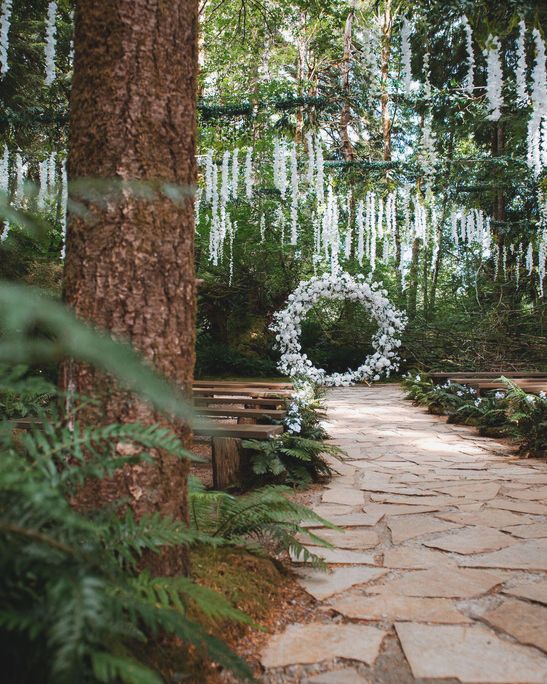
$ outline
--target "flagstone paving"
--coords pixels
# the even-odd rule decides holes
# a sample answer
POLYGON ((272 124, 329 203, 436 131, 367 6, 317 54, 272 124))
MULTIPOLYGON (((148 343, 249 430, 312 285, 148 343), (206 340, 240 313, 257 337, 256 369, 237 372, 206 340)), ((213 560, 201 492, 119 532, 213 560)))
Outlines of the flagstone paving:
POLYGON ((328 540, 335 548, 307 547, 326 561, 329 570, 325 574, 299 564, 297 572, 303 588, 318 600, 308 624, 294 624, 272 637, 262 654, 263 682, 270 684, 441 684, 480 684, 547 684, 547 463, 537 459, 518 460, 509 444, 479 436, 471 427, 451 425, 404 400, 402 391, 394 385, 332 389, 327 396, 327 426, 332 442, 347 451, 344 463, 332 462, 339 474, 317 496, 311 507, 321 516, 337 524, 343 531, 326 529, 319 523, 310 523, 314 533, 328 540))

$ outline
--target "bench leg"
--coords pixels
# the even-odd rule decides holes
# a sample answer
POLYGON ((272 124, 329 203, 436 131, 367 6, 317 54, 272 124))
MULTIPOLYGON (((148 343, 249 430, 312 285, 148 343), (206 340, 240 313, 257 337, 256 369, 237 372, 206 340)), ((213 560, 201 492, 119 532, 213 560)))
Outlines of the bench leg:
POLYGON ((215 489, 223 490, 229 487, 240 483, 242 471, 242 448, 240 439, 222 437, 212 438, 212 452, 213 484, 215 489))

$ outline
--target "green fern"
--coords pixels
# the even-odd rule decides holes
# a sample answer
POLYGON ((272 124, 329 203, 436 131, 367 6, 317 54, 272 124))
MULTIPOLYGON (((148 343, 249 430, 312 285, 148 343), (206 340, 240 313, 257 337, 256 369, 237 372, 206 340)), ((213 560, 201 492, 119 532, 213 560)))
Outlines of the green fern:
POLYGON ((290 488, 282 486, 268 486, 244 495, 236 497, 224 492, 208 492, 197 479, 191 479, 189 494, 192 527, 196 530, 225 543, 241 546, 256 552, 262 552, 264 543, 273 544, 277 550, 289 552, 305 561, 311 562, 316 565, 322 565, 321 559, 306 549, 300 538, 307 537, 309 544, 331 547, 310 529, 303 526, 303 522, 314 522, 332 529, 337 529, 334 525, 323 519, 310 509, 294 502, 288 496, 290 488))
POLYGON ((304 486, 331 476, 333 470, 322 455, 327 454, 338 457, 344 453, 338 448, 320 441, 286 433, 279 437, 269 440, 260 441, 256 440, 245 440, 242 446, 250 451, 251 466, 255 477, 254 484, 258 484, 271 482, 288 484, 294 486, 304 486))
POLYGON ((29 684, 62 684, 76 681, 125 682, 129 684, 155 684, 162 679, 141 660, 132 645, 167 634, 175 635, 225 667, 232 669, 241 680, 252 679, 250 669, 220 640, 211 636, 188 614, 191 605, 208 618, 249 622, 248 618, 218 594, 185 578, 153 578, 139 570, 144 553, 159 553, 167 547, 203 543, 220 543, 220 539, 156 514, 136 519, 130 510, 113 507, 101 509, 84 516, 69 505, 69 494, 88 478, 109 476, 126 463, 147 460, 146 449, 164 449, 181 459, 187 455, 178 439, 162 427, 135 425, 83 428, 76 424, 74 432, 43 415, 43 427, 17 437, 6 422, 0 432, 0 570, 3 580, 0 590, 0 634, 6 655, 4 664, 6 680, 29 684), (121 442, 145 451, 135 456, 119 456, 117 447, 121 442))

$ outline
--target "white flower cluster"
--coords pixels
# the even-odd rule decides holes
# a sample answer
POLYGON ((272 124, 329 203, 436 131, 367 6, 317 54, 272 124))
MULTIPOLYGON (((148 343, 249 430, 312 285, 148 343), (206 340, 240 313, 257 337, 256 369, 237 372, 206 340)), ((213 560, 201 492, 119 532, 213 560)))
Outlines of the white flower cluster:
POLYGON ((528 95, 526 77, 526 71, 527 67, 526 58, 526 48, 525 43, 526 25, 523 19, 519 23, 519 34, 517 42, 517 62, 515 71, 517 95, 517 104, 522 107, 526 106, 528 102, 528 95))
POLYGON ((528 151, 527 158, 528 164, 537 177, 541 174, 543 167, 547 166, 547 92, 545 55, 545 44, 538 29, 534 29, 533 33, 535 46, 536 58, 532 73, 532 111, 528 126, 528 151))
POLYGON ((297 380, 293 382, 294 390, 287 408, 287 415, 284 421, 284 425, 289 432, 293 434, 300 434, 302 430, 302 411, 309 407, 315 399, 314 385, 310 382, 306 380, 297 380))
POLYGON ((316 384, 328 386, 347 386, 360 381, 377 381, 384 375, 389 378, 390 373, 399 368, 399 359, 398 350, 401 345, 400 336, 406 324, 406 316, 394 308, 387 298, 387 292, 381 289, 377 283, 367 283, 362 275, 354 277, 344 271, 316 276, 307 281, 302 281, 294 293, 289 296, 289 302, 286 308, 276 314, 271 328, 276 334, 277 345, 281 352, 281 357, 278 367, 281 372, 293 377, 306 379, 316 384), (368 357, 360 367, 353 371, 329 374, 323 369, 315 367, 301 348, 300 339, 302 322, 312 307, 323 298, 334 300, 348 300, 361 303, 368 311, 379 327, 372 341, 376 351, 368 357))
POLYGON ((57 30, 56 26, 57 4, 55 1, 51 1, 48 6, 48 10, 46 26, 45 53, 45 84, 49 86, 54 82, 56 74, 55 58, 56 48, 56 36, 57 30))
POLYGON ((412 77, 411 62, 412 56, 411 52, 410 37, 412 29, 411 22, 404 16, 401 31, 401 72, 403 83, 403 88, 406 93, 410 93, 412 88, 412 77))
POLYGON ((474 93, 474 89, 475 85, 474 81, 475 61, 473 47, 473 35, 472 28, 467 17, 463 15, 462 20, 466 36, 467 66, 467 73, 464 82, 464 88, 467 93, 472 96, 474 93))
POLYGON ((485 55, 487 60, 487 81, 486 90, 489 113, 488 120, 494 121, 498 121, 501 115, 501 108, 503 104, 502 87, 503 89, 503 76, 500 52, 501 47, 499 38, 490 35, 487 41, 487 47, 485 51, 485 55))
POLYGON ((9 46, 9 34, 12 12, 12 0, 3 0, 1 9, 0 22, 0 75, 4 76, 8 72, 9 68, 8 52, 9 46))

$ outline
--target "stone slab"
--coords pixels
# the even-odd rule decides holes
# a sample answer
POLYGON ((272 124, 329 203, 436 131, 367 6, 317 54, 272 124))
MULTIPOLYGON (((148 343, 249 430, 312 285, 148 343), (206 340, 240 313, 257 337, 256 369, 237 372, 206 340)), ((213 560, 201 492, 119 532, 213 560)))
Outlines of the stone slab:
POLYGON ((495 609, 487 613, 482 617, 492 626, 509 634, 523 644, 531 645, 547 652, 547 607, 514 599, 508 599, 495 609))
POLYGON ((509 548, 504 549, 487 554, 483 554, 463 559, 459 561, 459 565, 468 567, 487 568, 504 568, 530 570, 547 570, 547 539, 541 539, 537 540, 527 540, 516 544, 509 548))
POLYGON ((489 508, 476 512, 449 512, 437 513, 435 517, 462 525, 478 525, 498 528, 510 525, 520 525, 529 524, 533 521, 523 515, 504 510, 489 508))
POLYGON ((535 539, 547 537, 547 523, 536 523, 532 524, 503 527, 503 531, 504 531, 522 539, 535 539))
POLYGON ((526 599, 547 605, 547 579, 542 579, 544 580, 534 582, 528 581, 522 581, 508 588, 504 588, 504 593, 512 595, 517 597, 526 599))
MULTIPOLYGON (((368 527, 376 525, 382 517, 381 513, 377 512, 373 514, 368 514, 362 512, 358 513, 349 513, 341 515, 322 516, 331 523, 341 528, 352 527, 368 527)), ((323 527, 320 523, 311 522, 304 525, 307 527, 323 527)))
POLYGON ((359 527, 352 527, 345 530, 334 530, 326 528, 322 528, 317 531, 318 536, 325 541, 337 548, 357 550, 362 550, 376 547, 379 542, 378 534, 371 529, 359 527))
POLYGON ((362 505, 364 501, 364 495, 359 489, 337 487, 326 491, 322 496, 322 502, 325 503, 341 504, 351 506, 355 506, 362 505))
POLYGON ((365 506, 363 510, 369 514, 373 514, 380 513, 384 516, 411 515, 438 511, 439 507, 432 506, 412 505, 402 505, 388 504, 370 503, 365 506))
POLYGON ((366 678, 354 669, 352 668, 344 668, 346 669, 322 673, 302 680, 302 684, 371 684, 370 680, 366 678))
POLYGON ((545 684, 547 671, 547 659, 534 650, 500 638, 491 630, 480 625, 467 626, 455 625, 428 625, 401 622, 396 624, 396 631, 415 678, 434 679, 456 679, 465 684, 545 684))
POLYGON ((468 623, 472 621, 457 609, 453 601, 443 598, 411 597, 392 594, 369 596, 352 594, 345 596, 341 596, 333 600, 328 605, 347 618, 363 620, 388 622, 405 621, 414 621, 418 622, 448 624, 468 623))
POLYGON ((290 625, 283 633, 274 635, 261 655, 261 663, 266 668, 285 667, 289 665, 319 663, 337 658, 342 658, 364 662, 368 665, 373 665, 379 653, 386 632, 368 625, 311 623, 306 625, 298 624, 290 625))
POLYGON ((387 524, 391 532, 393 544, 397 544, 420 536, 452 529, 457 529, 458 526, 431 516, 425 515, 407 515, 405 516, 391 516, 387 518, 387 524))
POLYGON ((462 484, 455 486, 442 486, 435 489, 450 496, 476 499, 481 501, 494 499, 499 492, 501 486, 497 483, 476 483, 462 482, 462 484))
POLYGON ((485 594, 498 585, 503 583, 508 577, 503 573, 496 573, 484 570, 471 570, 443 565, 429 569, 409 572, 401 577, 383 582, 370 588, 370 593, 376 593, 387 594, 391 593, 408 596, 414 596, 448 598, 471 598, 485 594))
POLYGON ((456 561, 447 554, 437 551, 411 546, 400 546, 388 549, 384 553, 383 565, 387 568, 396 569, 425 569, 434 567, 440 564, 446 564, 456 566, 456 561))
POLYGON ((488 506, 495 508, 528 514, 539 515, 547 515, 547 506, 536 502, 526 502, 508 499, 503 499, 495 499, 489 502, 488 506))
POLYGON ((318 600, 322 600, 337 594, 354 586, 363 584, 377 579, 389 572, 385 569, 363 566, 353 566, 351 567, 339 567, 327 572, 305 568, 297 571, 299 576, 299 584, 310 594, 318 600))
MULTIPOLYGON (((305 545, 308 550, 324 560, 328 564, 337 564, 346 565, 357 564, 378 565, 374 554, 370 553, 341 549, 331 549, 309 545, 305 545)), ((297 559, 291 552, 291 560, 294 562, 305 562, 301 559, 297 559)))
POLYGON ((474 526, 472 527, 466 527, 456 531, 441 535, 422 541, 425 546, 453 553, 464 554, 476 554, 505 548, 517 543, 517 540, 504 533, 489 527, 474 526))

